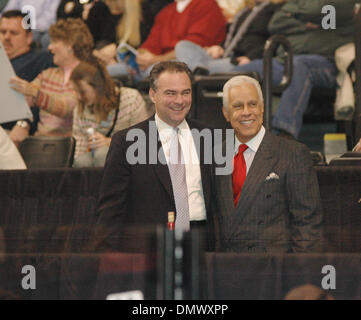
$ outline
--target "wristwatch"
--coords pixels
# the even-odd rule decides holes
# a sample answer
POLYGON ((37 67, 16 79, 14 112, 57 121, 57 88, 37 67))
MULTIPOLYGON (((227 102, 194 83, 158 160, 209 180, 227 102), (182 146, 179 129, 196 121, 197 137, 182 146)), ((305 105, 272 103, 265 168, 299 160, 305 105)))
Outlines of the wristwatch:
POLYGON ((25 129, 29 128, 30 126, 27 121, 23 120, 20 120, 16 122, 16 125, 21 127, 25 129))

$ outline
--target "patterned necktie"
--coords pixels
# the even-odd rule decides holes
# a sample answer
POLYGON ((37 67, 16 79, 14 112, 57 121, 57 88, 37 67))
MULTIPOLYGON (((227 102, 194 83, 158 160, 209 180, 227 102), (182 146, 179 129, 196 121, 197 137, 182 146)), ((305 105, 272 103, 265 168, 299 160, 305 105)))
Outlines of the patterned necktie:
POLYGON ((235 208, 237 205, 244 182, 246 178, 246 164, 245 159, 243 153, 249 147, 245 144, 243 144, 239 146, 238 153, 235 155, 234 160, 234 164, 232 176, 233 182, 233 193, 235 208))
POLYGON ((190 226, 189 210, 188 197, 188 192, 186 180, 186 174, 184 160, 181 145, 179 141, 178 136, 179 129, 175 128, 172 134, 170 146, 170 151, 169 164, 168 164, 172 185, 176 208, 176 214, 175 229, 180 229, 185 231, 189 230, 190 226))

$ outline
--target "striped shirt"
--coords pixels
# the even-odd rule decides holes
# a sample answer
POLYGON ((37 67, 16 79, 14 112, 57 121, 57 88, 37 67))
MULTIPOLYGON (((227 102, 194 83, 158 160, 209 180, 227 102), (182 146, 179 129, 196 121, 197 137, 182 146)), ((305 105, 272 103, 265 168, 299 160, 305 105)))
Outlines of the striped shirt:
POLYGON ((77 95, 70 81, 64 84, 64 70, 60 68, 50 68, 38 74, 38 77, 31 82, 39 89, 38 95, 33 100, 33 105, 40 107, 40 119, 37 131, 34 135, 47 136, 72 136, 72 131, 73 111, 78 104, 78 100, 77 95))

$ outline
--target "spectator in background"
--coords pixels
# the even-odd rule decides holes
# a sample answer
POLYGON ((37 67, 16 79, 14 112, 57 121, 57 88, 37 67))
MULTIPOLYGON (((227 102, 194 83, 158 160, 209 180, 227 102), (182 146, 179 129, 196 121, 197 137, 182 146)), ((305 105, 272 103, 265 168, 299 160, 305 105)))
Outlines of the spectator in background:
POLYGON ((97 0, 62 0, 57 11, 57 19, 62 19, 71 17, 74 18, 80 18, 85 21, 93 37, 95 48, 101 48, 111 43, 116 42, 116 27, 123 14, 123 4, 124 0, 103 0, 105 1, 97 0))
MULTIPOLYGON (((187 40, 192 41, 202 46, 209 46, 221 43, 224 39, 225 35, 226 23, 221 11, 215 0, 178 0, 168 5, 161 10, 156 17, 153 27, 149 35, 138 51, 138 54, 136 58, 140 71, 138 75, 142 78, 146 77, 154 64, 161 61, 172 60, 176 58, 174 49, 176 44, 182 40, 187 40)), ((129 69, 125 66, 120 64, 109 66, 108 70, 112 76, 127 74, 129 69)))
POLYGON ((74 160, 74 167, 93 167, 104 166, 106 156, 110 145, 111 137, 115 132, 129 127, 147 119, 151 115, 141 95, 137 90, 129 88, 119 88, 115 86, 106 69, 102 64, 95 60, 93 63, 86 62, 82 62, 76 67, 72 73, 71 79, 74 83, 74 87, 78 94, 80 102, 74 112, 73 127, 73 135, 76 140, 76 146, 74 160), (89 135, 88 131, 89 127, 94 129, 94 135, 89 135))
MULTIPOLYGON (((308 104, 312 87, 336 88, 337 69, 333 60, 335 51, 340 46, 352 41, 354 35, 353 26, 350 22, 352 18, 354 4, 359 1, 355 0, 344 1, 340 0, 324 1, 304 0, 288 0, 273 16, 269 24, 270 35, 281 34, 287 37, 293 49, 293 77, 290 85, 282 94, 278 109, 272 120, 272 124, 274 132, 288 138, 298 138, 302 125, 303 116, 308 104), (326 4, 333 5, 337 13, 336 18, 337 29, 323 29, 321 24, 326 15, 322 13, 322 7, 326 4)), ((281 83, 284 69, 284 48, 280 46, 277 52, 277 57, 272 60, 274 85, 281 83)), ((257 72, 263 78, 263 59, 256 59, 248 63, 235 66, 233 71, 246 71, 257 72)))
MULTIPOLYGON (((33 41, 43 48, 48 48, 49 42, 48 31, 50 27, 56 20, 56 12, 59 5, 60 0, 9 0, 4 10, 5 11, 12 10, 16 9, 22 11, 25 6, 32 6, 35 10, 35 21, 34 21, 36 28, 33 32, 33 41)), ((27 14, 30 11, 26 10, 27 14)))
MULTIPOLYGON (((154 23, 155 17, 164 6, 172 2, 172 0, 157 1, 139 0, 108 0, 107 2, 111 12, 115 14, 121 11, 123 14, 116 28, 116 41, 103 47, 99 46, 95 52, 93 53, 107 64, 112 75, 119 73, 116 69, 122 68, 122 66, 117 65, 117 43, 121 42, 125 42, 137 49, 147 38, 154 23), (116 65, 111 67, 110 65, 116 65)), ((126 74, 125 66, 124 65, 122 73, 126 74)))
POLYGON ((190 41, 179 41, 175 50, 177 60, 186 62, 192 71, 197 67, 205 68, 211 73, 233 72, 238 70, 237 67, 248 63, 252 60, 262 58, 265 43, 270 35, 268 31, 268 24, 274 13, 281 8, 285 0, 260 1, 246 0, 246 7, 237 14, 227 33, 226 40, 223 46, 215 45, 204 48, 190 41))
MULTIPOLYGON (((4 46, 6 52, 17 76, 27 81, 31 81, 38 76, 40 72, 50 67, 54 66, 52 62, 52 55, 47 51, 42 51, 31 49, 32 37, 32 29, 24 29, 22 26, 22 20, 25 15, 18 10, 12 10, 3 13, 0 19, 0 40, 4 46)), ((33 124, 26 120, 17 121, 2 124, 2 127, 9 132, 10 139, 17 145, 29 135, 33 133, 36 129, 38 116, 39 111, 37 107, 31 107, 34 118, 33 124)))
POLYGON ((26 166, 19 152, 4 130, 0 126, 0 170, 21 169, 26 169, 26 166))
POLYGON ((80 62, 88 60, 91 55, 93 47, 93 40, 88 28, 82 20, 69 18, 65 20, 60 20, 55 24, 51 26, 49 31, 51 42, 49 49, 54 55, 53 59, 58 68, 51 68, 44 71, 33 81, 29 82, 18 77, 11 79, 10 83, 13 89, 25 95, 30 106, 37 105, 40 109, 40 119, 37 131, 34 135, 49 136, 72 136, 72 125, 73 111, 78 104, 78 99, 70 80, 71 73, 80 62))

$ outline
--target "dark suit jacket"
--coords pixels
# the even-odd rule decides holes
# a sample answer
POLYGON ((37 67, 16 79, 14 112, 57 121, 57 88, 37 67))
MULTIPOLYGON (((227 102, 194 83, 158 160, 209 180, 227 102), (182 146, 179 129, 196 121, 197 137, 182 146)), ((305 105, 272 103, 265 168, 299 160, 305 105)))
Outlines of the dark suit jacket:
MULTIPOLYGON (((100 189, 98 205, 98 224, 106 228, 108 234, 112 230, 110 236, 115 235, 118 231, 118 226, 137 226, 139 231, 139 226, 146 226, 158 224, 167 226, 169 211, 176 211, 170 175, 167 164, 149 164, 148 158, 149 150, 149 123, 154 120, 155 116, 132 127, 114 134, 107 157, 102 181, 100 189), (126 140, 127 133, 132 129, 139 129, 146 134, 146 142, 147 164, 129 164, 126 158, 127 149, 135 142, 126 140)), ((206 211, 207 215, 207 221, 212 222, 210 207, 211 183, 212 164, 204 164, 203 157, 203 146, 201 145, 199 157, 203 191, 206 211)), ((187 120, 190 129, 196 128, 200 130, 204 128, 196 122, 191 120, 187 120)), ((159 137, 157 130, 157 148, 161 150, 161 143, 159 137)), ((160 152, 164 156, 163 151, 160 152)))
POLYGON ((232 188, 232 175, 223 176, 219 175, 214 176, 215 181, 213 203, 215 219, 217 220, 217 249, 222 250, 240 252, 303 252, 320 250, 321 207, 320 197, 317 177, 314 170, 308 149, 302 144, 266 133, 249 170, 236 209, 234 206, 232 188))

